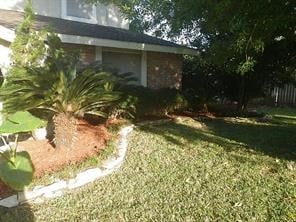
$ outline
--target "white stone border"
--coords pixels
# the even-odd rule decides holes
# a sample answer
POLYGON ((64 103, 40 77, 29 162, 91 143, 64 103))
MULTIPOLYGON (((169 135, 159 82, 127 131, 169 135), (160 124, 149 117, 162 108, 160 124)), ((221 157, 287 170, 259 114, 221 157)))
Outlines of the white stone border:
POLYGON ((128 145, 127 138, 129 134, 133 131, 134 126, 132 125, 121 129, 118 134, 119 136, 117 148, 117 154, 103 162, 102 166, 96 168, 90 169, 80 173, 74 178, 67 181, 61 180, 50 185, 44 186, 38 186, 29 191, 24 191, 17 194, 0 200, 0 206, 8 208, 11 208, 27 202, 39 203, 49 199, 61 196, 67 191, 83 186, 94 181, 98 179, 106 176, 110 174, 119 168, 122 164, 124 160, 127 150, 128 145))

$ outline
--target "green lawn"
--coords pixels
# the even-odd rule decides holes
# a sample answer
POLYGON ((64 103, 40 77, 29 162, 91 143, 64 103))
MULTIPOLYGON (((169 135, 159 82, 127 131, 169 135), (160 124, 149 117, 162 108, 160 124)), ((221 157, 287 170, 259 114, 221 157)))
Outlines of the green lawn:
POLYGON ((128 154, 122 168, 112 175, 60 198, 38 205, 27 205, 10 210, 0 209, 0 221, 146 221, 296 221, 296 124, 284 122, 260 123, 250 119, 241 119, 230 118, 204 121, 202 129, 199 122, 192 120, 187 120, 180 123, 170 123, 158 125, 149 125, 138 127, 129 140, 130 144, 128 154))
POLYGON ((283 115, 292 117, 296 118, 296 108, 288 107, 260 107, 256 109, 258 110, 256 111, 266 113, 272 115, 283 115))

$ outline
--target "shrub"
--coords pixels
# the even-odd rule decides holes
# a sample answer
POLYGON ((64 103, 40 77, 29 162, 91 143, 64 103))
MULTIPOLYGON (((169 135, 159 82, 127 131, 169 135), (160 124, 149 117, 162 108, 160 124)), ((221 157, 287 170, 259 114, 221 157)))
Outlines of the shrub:
POLYGON ((114 118, 122 118, 131 119, 135 118, 136 110, 136 106, 138 99, 137 97, 129 95, 125 95, 127 96, 123 96, 123 98, 114 105, 109 111, 109 117, 114 118))
POLYGON ((182 94, 178 90, 174 89, 167 88, 157 89, 151 89, 139 86, 128 86, 121 90, 124 95, 126 95, 125 99, 125 103, 126 107, 133 107, 133 116, 138 118, 146 116, 164 116, 175 111, 179 111, 185 109, 187 105, 187 102, 182 94))
POLYGON ((100 116, 105 116, 104 108, 109 106, 120 97, 120 93, 113 91, 112 86, 115 80, 111 73, 107 73, 101 70, 87 70, 77 75, 73 72, 48 72, 44 67, 39 68, 21 68, 16 72, 8 76, 6 82, 1 88, 0 96, 4 103, 4 111, 7 113, 13 113, 17 111, 26 110, 30 111, 35 110, 46 110, 53 113, 54 128, 55 136, 55 143, 57 147, 72 147, 76 131, 76 118, 80 118, 87 114, 94 114, 100 116))

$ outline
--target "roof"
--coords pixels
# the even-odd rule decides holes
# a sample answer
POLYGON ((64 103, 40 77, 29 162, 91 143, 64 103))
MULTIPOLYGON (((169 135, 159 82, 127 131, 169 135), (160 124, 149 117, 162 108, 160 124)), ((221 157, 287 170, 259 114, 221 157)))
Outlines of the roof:
MULTIPOLYGON (((33 25, 34 29, 39 30, 46 27, 50 27, 55 33, 69 35, 80 36, 94 38, 112 40, 145 44, 164 46, 170 47, 185 48, 183 46, 161 39, 144 34, 133 32, 129 30, 107 26, 105 26, 80 22, 67 20, 58 18, 36 15, 35 20, 33 25)), ((24 13, 16 11, 6 10, 0 9, 0 25, 9 29, 15 30, 17 26, 23 19, 24 13)))

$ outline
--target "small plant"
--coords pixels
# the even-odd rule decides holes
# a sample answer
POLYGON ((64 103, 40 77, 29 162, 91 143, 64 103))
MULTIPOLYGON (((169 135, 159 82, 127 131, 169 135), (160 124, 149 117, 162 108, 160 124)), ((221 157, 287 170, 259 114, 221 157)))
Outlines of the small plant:
POLYGON ((31 161, 30 156, 27 152, 23 151, 21 152, 17 152, 17 142, 18 136, 16 135, 14 144, 7 143, 2 135, 1 138, 5 145, 9 147, 9 150, 4 152, 0 152, 0 179, 7 185, 11 188, 18 191, 23 190, 25 186, 29 185, 31 183, 33 175, 33 166, 31 161))
POLYGON ((31 160, 30 155, 25 151, 17 152, 18 142, 18 133, 29 132, 37 128, 44 126, 45 122, 33 116, 28 112, 17 112, 7 118, 0 128, 0 136, 6 148, 9 148, 5 151, 0 152, 0 179, 7 185, 11 188, 15 190, 23 190, 25 186, 29 185, 32 181, 34 169, 31 160), (15 139, 13 144, 8 142, 9 138, 8 134, 15 134, 15 139))

